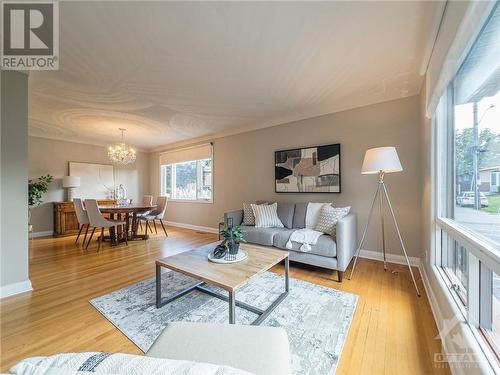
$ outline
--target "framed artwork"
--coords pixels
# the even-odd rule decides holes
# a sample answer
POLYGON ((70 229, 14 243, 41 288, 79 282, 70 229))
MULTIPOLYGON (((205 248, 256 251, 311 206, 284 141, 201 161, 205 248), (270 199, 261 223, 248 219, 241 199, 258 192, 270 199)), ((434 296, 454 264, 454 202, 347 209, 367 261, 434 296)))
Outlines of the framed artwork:
POLYGON ((340 144, 325 145, 277 151, 275 153, 275 192, 280 193, 341 193, 341 185, 340 144))
POLYGON ((77 198, 88 199, 107 199, 112 198, 115 186, 114 177, 114 166, 106 164, 99 164, 76 162, 69 162, 69 176, 80 176, 80 187, 74 188, 73 196, 77 198))

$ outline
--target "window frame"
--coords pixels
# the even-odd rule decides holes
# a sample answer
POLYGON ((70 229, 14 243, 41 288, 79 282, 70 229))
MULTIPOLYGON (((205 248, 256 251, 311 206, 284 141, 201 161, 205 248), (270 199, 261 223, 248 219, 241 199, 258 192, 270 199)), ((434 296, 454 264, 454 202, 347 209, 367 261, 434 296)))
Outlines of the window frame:
POLYGON ((165 190, 163 184, 163 167, 167 166, 171 166, 171 197, 167 198, 170 202, 189 203, 196 203, 213 204, 214 200, 214 165, 213 156, 209 158, 200 159, 196 160, 189 160, 181 162, 168 164, 160 164, 159 169, 160 179, 160 191, 162 195, 166 195, 165 190), (191 162, 196 162, 196 186, 195 190, 196 198, 194 199, 172 198, 175 196, 176 178, 176 165, 191 162), (212 189, 210 198, 199 198, 200 184, 200 180, 203 176, 200 166, 202 160, 211 160, 211 183, 212 189))
MULTIPOLYGON (((451 218, 455 217, 456 192, 455 173, 455 133, 454 86, 456 77, 460 71, 459 69, 443 94, 431 122, 431 165, 432 169, 431 178, 432 189, 431 208, 431 255, 430 259, 432 270, 441 281, 442 289, 449 299, 453 309, 458 308, 463 317, 462 321, 470 327, 472 333, 491 366, 498 369, 500 365, 500 345, 486 327, 493 327, 493 299, 495 295, 490 283, 494 273, 500 276, 500 245, 488 238, 451 218), (451 275, 443 263, 443 253, 448 250, 449 244, 454 242, 458 248, 464 247, 467 253, 467 302, 453 288, 455 274, 451 275)), ((487 25, 492 14, 499 9, 497 4, 493 9, 483 27, 487 25)), ((500 185, 499 176, 496 181, 500 185)), ((482 36, 482 30, 477 37, 482 36)), ((471 49, 475 46, 473 42, 471 49)))

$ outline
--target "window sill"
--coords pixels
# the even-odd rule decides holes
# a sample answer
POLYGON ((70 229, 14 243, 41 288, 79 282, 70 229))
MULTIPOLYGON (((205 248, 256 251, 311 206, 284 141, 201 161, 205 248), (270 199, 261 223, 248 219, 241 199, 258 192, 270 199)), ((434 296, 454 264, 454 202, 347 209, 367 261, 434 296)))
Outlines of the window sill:
MULTIPOLYGON (((443 293, 445 302, 454 319, 449 319, 444 322, 436 322, 439 333, 445 353, 450 354, 452 359, 454 354, 461 353, 466 349, 465 353, 471 353, 476 360, 475 365, 480 370, 488 374, 492 369, 494 373, 499 373, 500 369, 495 354, 490 346, 486 341, 478 328, 468 323, 466 316, 467 312, 464 307, 460 304, 458 297, 449 288, 448 281, 442 270, 437 265, 430 265, 440 290, 443 293), (457 327, 458 332, 446 332, 447 326, 439 326, 444 323, 457 327), (458 333, 461 337, 461 345, 457 346, 455 342, 455 335, 458 333)), ((450 367, 460 368, 465 364, 457 363, 449 363, 450 367)), ((438 306, 438 310, 442 311, 442 308, 438 306)), ((440 311, 439 315, 442 316, 440 311)))
POLYGON ((213 204, 213 200, 196 200, 178 199, 168 199, 168 202, 183 203, 196 203, 209 204, 213 204))

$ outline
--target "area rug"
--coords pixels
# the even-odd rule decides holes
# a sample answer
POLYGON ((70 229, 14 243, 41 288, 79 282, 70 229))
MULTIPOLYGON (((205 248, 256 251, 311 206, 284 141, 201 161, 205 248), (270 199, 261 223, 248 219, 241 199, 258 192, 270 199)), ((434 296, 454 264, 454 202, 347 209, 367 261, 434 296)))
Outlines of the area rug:
MULTIPOLYGON (((291 278, 290 283, 290 293, 286 298, 264 321, 262 325, 283 327, 288 333, 292 358, 292 367, 294 374, 311 374, 325 375, 334 373, 352 320, 357 301, 356 295, 291 278)), ((159 309, 155 308, 155 277, 93 299, 89 302, 145 353, 168 323, 174 321, 209 322, 228 323, 228 307, 226 302, 198 291, 194 291, 159 309)), ((254 278, 236 293, 236 299, 253 305, 261 309, 267 308, 284 290, 284 277, 268 271, 254 278)), ((196 279, 168 270, 162 277, 162 296, 166 298, 196 283, 196 279)), ((236 324, 249 324, 258 316, 253 313, 236 307, 236 324)), ((219 289, 214 287, 210 289, 224 293, 219 289)))

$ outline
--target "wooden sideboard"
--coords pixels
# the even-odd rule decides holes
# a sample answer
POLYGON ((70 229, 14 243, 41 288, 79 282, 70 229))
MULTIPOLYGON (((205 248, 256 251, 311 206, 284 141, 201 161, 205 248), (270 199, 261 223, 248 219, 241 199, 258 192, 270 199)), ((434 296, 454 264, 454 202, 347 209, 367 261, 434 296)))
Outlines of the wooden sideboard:
MULTIPOLYGON (((54 202, 54 237, 60 237, 65 236, 74 235, 78 234, 79 226, 74 207, 73 202, 54 202)), ((116 204, 116 201, 111 199, 106 199, 104 200, 98 200, 98 205, 111 205, 116 204)))

